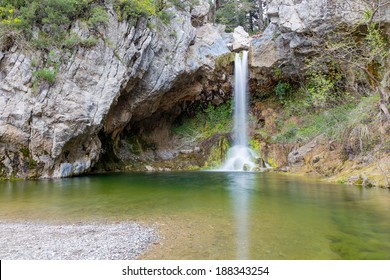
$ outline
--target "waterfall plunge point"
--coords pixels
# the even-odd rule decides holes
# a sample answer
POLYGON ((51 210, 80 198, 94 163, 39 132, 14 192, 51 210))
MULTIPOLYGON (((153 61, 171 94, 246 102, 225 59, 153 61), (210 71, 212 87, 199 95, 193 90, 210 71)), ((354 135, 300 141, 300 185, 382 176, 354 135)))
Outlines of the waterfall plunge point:
POLYGON ((220 170, 223 171, 253 171, 258 166, 255 162, 257 157, 255 152, 249 148, 248 141, 248 124, 247 120, 248 112, 248 103, 247 99, 248 93, 248 55, 247 51, 243 51, 242 56, 237 53, 235 54, 234 73, 234 110, 233 147, 230 148, 228 152, 228 157, 220 170))

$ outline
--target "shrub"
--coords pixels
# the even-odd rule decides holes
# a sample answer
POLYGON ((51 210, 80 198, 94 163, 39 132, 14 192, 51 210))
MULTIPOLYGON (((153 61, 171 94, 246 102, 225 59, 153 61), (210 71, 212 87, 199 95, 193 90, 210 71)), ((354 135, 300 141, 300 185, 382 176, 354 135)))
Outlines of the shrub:
POLYGON ((310 79, 310 81, 308 87, 308 91, 310 94, 311 100, 314 106, 322 108, 326 107, 326 106, 330 100, 331 101, 334 88, 334 84, 327 76, 322 73, 313 73, 310 79))
POLYGON ((0 21, 1 25, 5 25, 16 26, 20 25, 22 21, 20 17, 17 14, 14 7, 12 5, 11 5, 4 6, 0 6, 0 21))
POLYGON ((158 13, 159 19, 160 19, 162 23, 166 25, 170 23, 170 21, 173 16, 173 14, 167 11, 163 10, 158 13))
POLYGON ((114 0, 113 3, 116 11, 120 20, 126 20, 130 18, 138 18, 142 16, 148 17, 151 16, 156 15, 156 6, 153 0, 114 0))
POLYGON ((81 41, 80 44, 82 46, 88 48, 95 46, 98 42, 99 39, 97 37, 93 36, 89 36, 89 37, 81 41))
POLYGON ((210 104, 204 109, 199 107, 197 114, 192 118, 187 119, 178 126, 174 128, 174 132, 185 137, 190 138, 196 139, 197 138, 204 139, 218 133, 230 132, 232 125, 232 115, 233 107, 231 101, 226 103, 218 106, 214 106, 210 104))
POLYGON ((80 36, 79 35, 75 33, 72 33, 66 37, 63 41, 63 47, 71 49, 79 45, 82 40, 80 36))
POLYGON ((56 74, 57 74, 55 70, 47 68, 43 68, 34 72, 33 75, 36 79, 40 80, 44 80, 46 81, 50 84, 54 84, 54 83, 56 79, 56 74))
POLYGON ((0 25, 12 25, 12 29, 18 29, 23 30, 24 36, 30 41, 33 37, 34 44, 43 49, 50 48, 55 44, 59 45, 64 41, 68 34, 68 30, 72 22, 79 18, 87 18, 90 16, 93 24, 100 24, 105 20, 104 15, 104 8, 96 9, 95 5, 92 9, 90 4, 95 1, 89 0, 34 0, 30 1, 16 0, 0 0, 0 25), (33 27, 37 28, 41 34, 37 36, 33 36, 33 27), (51 40, 45 40, 48 36, 51 40), (42 36, 42 33, 46 34, 47 36, 42 36))
POLYGON ((88 22, 93 28, 97 28, 100 26, 105 26, 108 24, 109 18, 107 12, 103 7, 99 6, 95 6, 91 11, 91 15, 88 21, 88 22))
POLYGON ((276 87, 275 86, 275 91, 276 95, 280 101, 284 100, 290 95, 291 91, 291 85, 287 82, 279 81, 276 87))

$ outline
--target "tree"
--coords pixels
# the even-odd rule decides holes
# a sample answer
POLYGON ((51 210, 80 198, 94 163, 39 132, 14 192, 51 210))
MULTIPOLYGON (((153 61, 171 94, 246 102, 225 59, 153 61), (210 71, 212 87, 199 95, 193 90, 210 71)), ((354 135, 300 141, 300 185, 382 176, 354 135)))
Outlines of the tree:
POLYGON ((226 25, 226 30, 231 31, 238 26, 243 26, 245 30, 252 33, 264 28, 264 0, 215 0, 214 7, 215 8, 216 22, 226 25))
POLYGON ((264 1, 262 0, 257 0, 256 3, 257 1, 258 17, 258 28, 261 32, 264 28, 264 6, 263 8, 264 1))

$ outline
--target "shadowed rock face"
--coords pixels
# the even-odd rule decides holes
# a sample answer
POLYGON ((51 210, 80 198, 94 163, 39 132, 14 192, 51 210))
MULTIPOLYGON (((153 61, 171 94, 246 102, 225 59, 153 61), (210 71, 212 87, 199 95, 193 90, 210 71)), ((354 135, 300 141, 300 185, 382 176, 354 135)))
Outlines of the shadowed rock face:
MULTIPOLYGON (((30 53, 15 46, 0 54, 0 177, 64 177, 85 173, 98 161, 102 150, 102 144, 98 134, 115 141, 126 126, 133 122, 149 117, 158 110, 171 110, 179 100, 194 99, 202 90, 199 77, 206 76, 213 71, 215 57, 230 52, 217 29, 209 25, 202 25, 195 28, 191 21, 191 12, 172 10, 174 16, 167 26, 159 26, 158 31, 149 29, 146 21, 141 19, 133 26, 126 22, 118 22, 115 12, 111 8, 109 26, 104 31, 104 40, 100 39, 96 45, 90 48, 79 47, 73 54, 65 55, 53 85, 43 82, 33 87, 33 74, 37 69, 33 67, 34 54, 30 53)), ((89 30, 76 21, 71 29, 82 38, 88 38, 89 30)), ((198 9, 192 18, 197 17, 202 22, 209 9, 198 9)))

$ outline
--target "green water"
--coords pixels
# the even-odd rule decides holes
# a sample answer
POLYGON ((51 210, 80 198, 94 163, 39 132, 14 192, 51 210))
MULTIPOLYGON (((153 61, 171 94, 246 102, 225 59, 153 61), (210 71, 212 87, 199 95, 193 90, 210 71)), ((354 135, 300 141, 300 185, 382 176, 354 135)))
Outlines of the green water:
POLYGON ((161 227, 163 236, 161 244, 155 248, 153 258, 176 259, 390 259, 390 192, 376 188, 369 189, 322 183, 318 181, 273 174, 252 173, 187 172, 189 173, 151 173, 102 175, 56 180, 0 182, 0 221, 17 221, 34 220, 58 223, 91 222, 113 222, 134 220, 161 227))

